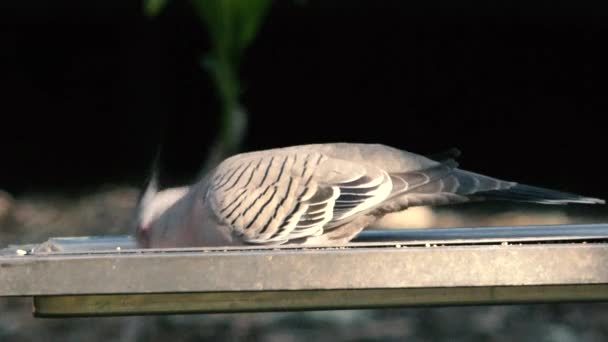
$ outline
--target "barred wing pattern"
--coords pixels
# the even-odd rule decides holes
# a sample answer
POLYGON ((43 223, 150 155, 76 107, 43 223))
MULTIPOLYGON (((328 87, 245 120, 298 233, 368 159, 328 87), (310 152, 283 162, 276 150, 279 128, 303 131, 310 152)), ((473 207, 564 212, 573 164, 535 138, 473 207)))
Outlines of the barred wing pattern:
POLYGON ((566 204, 570 203, 603 204, 605 200, 502 180, 459 169, 456 160, 460 151, 453 149, 428 157, 382 145, 366 144, 333 143, 295 146, 240 154, 227 159, 193 186, 156 191, 155 181, 151 181, 138 206, 138 234, 148 246, 187 246, 220 243, 280 244, 288 242, 332 245, 347 242, 363 229, 385 214, 403 210, 411 206, 440 205, 470 201, 498 200, 547 204, 566 204), (233 241, 225 241, 227 233, 231 233, 233 241), (166 234, 168 227, 174 230, 170 236, 166 234))
POLYGON ((211 181, 207 196, 217 217, 245 242, 255 244, 280 244, 295 239, 321 235, 326 230, 338 225, 356 214, 378 205, 388 197, 392 189, 392 183, 388 174, 379 168, 366 166, 343 160, 334 159, 317 152, 295 152, 270 154, 258 153, 231 158, 219 165, 211 181))

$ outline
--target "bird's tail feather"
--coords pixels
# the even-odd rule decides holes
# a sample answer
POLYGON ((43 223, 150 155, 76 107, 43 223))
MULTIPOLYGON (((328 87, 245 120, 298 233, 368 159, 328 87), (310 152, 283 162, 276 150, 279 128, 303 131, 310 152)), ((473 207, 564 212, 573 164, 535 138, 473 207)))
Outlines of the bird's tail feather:
POLYGON ((601 199, 581 196, 577 194, 549 189, 521 184, 514 182, 506 181, 459 169, 453 169, 450 173, 410 191, 410 195, 431 195, 444 196, 447 194, 453 194, 461 197, 454 197, 455 200, 461 201, 467 198, 470 200, 498 200, 556 205, 572 203, 593 204, 603 204, 606 202, 601 199))
POLYGON ((605 204, 604 200, 596 198, 582 196, 577 194, 512 182, 505 181, 467 171, 457 169, 452 175, 458 179, 461 186, 455 193, 467 195, 473 199, 492 200, 501 200, 545 204, 559 205, 571 203, 592 204, 605 204))
POLYGON ((593 204, 605 204, 605 201, 601 199, 581 196, 576 194, 521 184, 516 184, 513 186, 505 189, 486 191, 475 193, 475 196, 480 196, 485 199, 494 200, 504 200, 522 202, 527 202, 544 204, 561 205, 570 203, 593 204))
MULTIPOLYGON (((428 157, 441 163, 441 166, 411 173, 414 177, 422 173, 426 174, 429 181, 414 187, 404 186, 395 188, 404 190, 409 202, 416 200, 418 204, 434 203, 442 199, 447 203, 474 200, 498 200, 559 205, 571 203, 594 204, 606 204, 603 199, 581 196, 577 194, 516 183, 486 176, 457 168, 458 164, 454 159, 461 155, 458 149, 453 148, 446 151, 434 154, 428 157)), ((398 178, 407 184, 411 183, 407 174, 392 174, 393 178, 398 178)))

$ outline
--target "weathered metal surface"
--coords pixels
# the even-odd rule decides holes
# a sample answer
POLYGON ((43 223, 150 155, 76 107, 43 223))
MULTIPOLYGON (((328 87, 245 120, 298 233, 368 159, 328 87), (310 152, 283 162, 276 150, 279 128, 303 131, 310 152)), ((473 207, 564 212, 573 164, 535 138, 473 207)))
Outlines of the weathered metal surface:
MULTIPOLYGON (((350 245, 357 246, 362 244, 383 246, 388 243, 399 244, 403 246, 419 246, 427 244, 456 245, 471 245, 504 242, 514 243, 523 242, 595 241, 600 240, 608 240, 608 224, 581 224, 579 225, 546 225, 524 226, 477 227, 415 229, 367 230, 362 232, 350 245)), ((53 252, 69 253, 92 252, 106 252, 119 250, 123 251, 136 248, 134 239, 127 235, 110 236, 54 237, 41 244, 33 244, 21 246, 11 246, 0 251, 0 255, 13 255, 18 248, 23 250, 38 254, 53 252)), ((232 247, 228 250, 242 250, 259 249, 259 247, 232 247)), ((281 249, 294 248, 287 246, 280 246, 281 249)))
POLYGON ((608 224, 579 224, 577 225, 550 225, 516 226, 476 227, 468 227, 421 229, 413 229, 369 230, 364 231, 353 241, 357 242, 408 241, 412 243, 416 241, 440 241, 447 244, 500 242, 505 241, 513 242, 536 241, 572 241, 594 239, 608 239, 608 224))
POLYGON ((608 284, 608 243, 589 244, 564 244, 415 247, 396 248, 392 246, 357 247, 340 249, 276 249, 211 251, 205 250, 132 250, 118 253, 62 254, 12 256, 0 258, 0 296, 25 295, 100 294, 135 293, 288 290, 351 289, 387 288, 488 286, 554 285, 579 284, 608 284))
POLYGON ((569 285, 565 286, 540 286, 421 288, 342 290, 272 291, 191 293, 116 295, 66 296, 50 296, 34 297, 34 315, 40 317, 97 316, 148 314, 166 314, 275 311, 384 308, 411 306, 438 306, 482 304, 544 303, 559 301, 599 301, 608 300, 608 285, 569 285))
POLYGON ((454 228, 401 231, 397 234, 372 231, 360 241, 341 248, 261 247, 199 248, 148 250, 135 249, 130 237, 57 238, 40 245, 16 246, 0 251, 0 296, 34 296, 36 316, 86 315, 113 315, 159 313, 218 312, 363 308, 414 305, 450 305, 530 302, 608 300, 608 225, 572 226, 454 228))

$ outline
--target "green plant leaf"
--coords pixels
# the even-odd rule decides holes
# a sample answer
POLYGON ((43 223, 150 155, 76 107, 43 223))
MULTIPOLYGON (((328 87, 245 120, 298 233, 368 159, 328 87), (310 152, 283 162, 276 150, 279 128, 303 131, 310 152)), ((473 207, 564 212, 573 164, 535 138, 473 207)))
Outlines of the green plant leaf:
POLYGON ((151 17, 155 17, 165 8, 167 4, 167 0, 143 0, 143 7, 145 15, 151 17))
POLYGON ((199 18, 205 22, 210 38, 214 45, 216 58, 229 58, 232 64, 238 63, 238 60, 243 50, 249 46, 255 37, 271 2, 270 0, 192 0, 199 18))
POLYGON ((270 0, 258 0, 254 1, 240 1, 241 7, 239 12, 240 16, 240 27, 238 31, 239 36, 238 39, 239 46, 243 49, 250 45, 258 32, 265 14, 271 2, 270 0))
POLYGON ((237 151, 242 141, 247 124, 247 113, 239 102, 240 85, 238 72, 243 52, 253 41, 258 32, 271 0, 191 0, 194 8, 199 18, 206 26, 212 46, 210 52, 201 59, 201 66, 212 75, 222 106, 219 134, 212 153, 211 162, 237 151))

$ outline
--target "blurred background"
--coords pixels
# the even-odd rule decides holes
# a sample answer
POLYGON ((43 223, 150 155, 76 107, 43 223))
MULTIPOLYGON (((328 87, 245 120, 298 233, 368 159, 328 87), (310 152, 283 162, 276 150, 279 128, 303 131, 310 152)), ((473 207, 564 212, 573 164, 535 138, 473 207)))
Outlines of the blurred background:
MULTIPOLYGON (((342 141, 385 144, 422 154, 430 154, 456 146, 464 152, 459 161, 465 169, 505 179, 603 198, 608 197, 604 165, 608 80, 608 4, 598 1, 518 1, 489 3, 477 1, 287 1, 245 0, 47 1, 4 1, 0 6, 0 147, 0 245, 41 242, 53 236, 130 234, 130 219, 139 191, 160 148, 161 186, 166 187, 192 182, 201 170, 231 153, 298 144, 342 141)), ((165 316, 84 319, 33 319, 28 299, 4 298, 0 300, 0 340, 115 341, 188 340, 280 341, 321 340, 419 340, 508 341, 516 338, 531 341, 605 341, 608 337, 608 312, 604 304, 557 304, 253 314, 165 316)), ((387 218, 380 226, 409 227, 607 222, 608 212, 602 205, 557 207, 485 204, 411 210, 387 218)))

